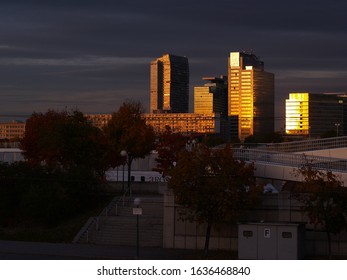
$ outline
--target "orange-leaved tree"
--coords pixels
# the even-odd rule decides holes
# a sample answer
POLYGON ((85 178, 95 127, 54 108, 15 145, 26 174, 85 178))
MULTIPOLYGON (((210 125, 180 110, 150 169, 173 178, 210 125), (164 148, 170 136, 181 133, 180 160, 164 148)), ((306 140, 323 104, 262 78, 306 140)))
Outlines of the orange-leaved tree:
POLYGON ((80 111, 59 111, 50 110, 45 113, 33 113, 26 123, 26 128, 24 136, 20 143, 24 156, 30 164, 34 166, 43 165, 47 166, 49 170, 79 168, 91 171, 101 176, 107 168, 108 164, 106 161, 107 147, 106 139, 101 130, 93 126, 83 115, 80 111))
POLYGON ((185 151, 180 154, 176 165, 170 173, 169 186, 174 192, 176 202, 183 207, 180 213, 181 218, 185 220, 196 221, 199 223, 206 223, 206 236, 204 250, 204 254, 207 255, 209 246, 209 240, 212 226, 227 222, 231 222, 235 223, 244 219, 247 211, 258 203, 263 189, 257 186, 253 175, 254 169, 253 164, 247 164, 234 158, 232 148, 228 145, 222 149, 212 149, 200 143, 196 148, 191 151, 185 151))
POLYGON ((113 113, 112 117, 108 123, 104 128, 104 132, 111 148, 113 162, 111 163, 113 167, 120 165, 120 160, 119 156, 123 150, 126 152, 126 157, 122 158, 126 161, 128 168, 128 181, 130 181, 130 171, 133 160, 137 158, 143 158, 151 152, 154 148, 155 135, 152 127, 146 124, 145 120, 142 118, 143 110, 142 104, 140 102, 128 101, 122 104, 118 111, 113 113))
POLYGON ((156 150, 158 153, 158 157, 156 158, 157 166, 153 170, 161 173, 163 177, 167 176, 169 172, 174 166, 177 162, 179 153, 185 148, 187 140, 185 136, 180 133, 174 133, 169 126, 165 126, 165 131, 160 134, 158 138, 158 141, 156 145, 156 150))
POLYGON ((327 234, 328 248, 328 255, 330 259, 332 256, 331 244, 332 234, 337 234, 342 231, 347 229, 347 190, 337 176, 331 171, 324 171, 316 168, 307 159, 305 164, 296 170, 296 176, 302 176, 303 180, 302 182, 296 184, 291 191, 295 198, 302 203, 302 208, 306 213, 310 222, 316 226, 320 226, 327 234))

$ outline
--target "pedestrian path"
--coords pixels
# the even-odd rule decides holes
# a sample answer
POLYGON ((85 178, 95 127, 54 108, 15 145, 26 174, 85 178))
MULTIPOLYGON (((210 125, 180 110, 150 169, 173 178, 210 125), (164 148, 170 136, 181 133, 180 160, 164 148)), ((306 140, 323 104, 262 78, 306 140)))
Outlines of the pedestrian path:
MULTIPOLYGON (((44 260, 49 259, 60 260, 58 259, 66 260, 73 259, 110 260, 114 259, 121 260, 131 260, 136 259, 136 247, 128 246, 114 246, 106 245, 84 244, 48 243, 15 241, 4 241, 0 240, 0 259, 5 260, 25 260, 29 259, 36 260, 44 260)), ((157 260, 176 260, 189 259, 199 252, 195 250, 167 249, 161 248, 150 248, 146 247, 140 249, 139 259, 157 260)))
MULTIPOLYGON (((97 217, 91 217, 76 236, 73 241, 76 243, 86 243, 125 246, 136 246, 137 230, 140 231, 139 241, 142 247, 162 247, 163 241, 163 195, 143 195, 138 197, 141 199, 141 215, 137 216, 133 214, 133 202, 125 204, 120 200, 115 206, 111 203, 113 205, 112 210, 104 211, 108 215, 100 215, 97 217)), ((106 208, 111 209, 111 205, 106 208)))

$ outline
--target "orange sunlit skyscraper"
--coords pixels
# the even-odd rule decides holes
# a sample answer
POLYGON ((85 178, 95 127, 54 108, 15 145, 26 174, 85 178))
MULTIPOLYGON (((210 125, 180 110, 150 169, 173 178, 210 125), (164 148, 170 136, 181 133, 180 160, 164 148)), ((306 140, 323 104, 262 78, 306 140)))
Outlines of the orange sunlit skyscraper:
POLYGON ((231 132, 232 138, 237 138, 242 141, 247 137, 251 135, 258 136, 268 134, 274 132, 274 74, 270 73, 264 71, 264 63, 255 55, 242 52, 231 52, 229 57, 228 70, 228 115, 230 120, 231 132))
POLYGON ((189 109, 189 66, 187 57, 177 56, 169 54, 166 54, 161 57, 151 62, 150 75, 150 112, 153 113, 167 112, 174 113, 187 113, 189 109))

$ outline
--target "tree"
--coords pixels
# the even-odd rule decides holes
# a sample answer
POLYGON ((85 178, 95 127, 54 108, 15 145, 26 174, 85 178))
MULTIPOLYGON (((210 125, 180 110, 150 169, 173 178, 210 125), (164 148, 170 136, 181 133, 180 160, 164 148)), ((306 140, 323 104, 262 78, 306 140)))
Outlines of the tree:
POLYGON ((260 197, 262 189, 256 186, 253 174, 254 168, 253 164, 248 164, 234 159, 232 150, 229 145, 222 149, 217 150, 211 149, 204 145, 200 144, 190 152, 186 151, 180 154, 176 167, 170 172, 169 188, 173 189, 177 203, 184 207, 180 214, 182 219, 207 224, 204 254, 207 255, 208 251, 210 234, 212 226, 227 222, 235 222, 239 221, 245 217, 246 211, 255 205, 260 197))
POLYGON ((215 135, 211 135, 207 134, 201 139, 204 144, 209 147, 215 147, 221 145, 225 143, 225 140, 221 137, 219 137, 215 135))
POLYGON ((330 171, 323 171, 316 169, 311 163, 307 162, 296 171, 297 175, 303 175, 303 182, 296 184, 293 190, 293 196, 303 204, 302 209, 306 212, 311 223, 316 226, 320 225, 325 232, 326 230, 328 245, 328 255, 331 259, 331 235, 336 234, 347 229, 347 191, 342 182, 338 180, 338 177, 330 171))
POLYGON ((177 163, 179 153, 184 149, 187 141, 186 137, 179 133, 173 133, 170 127, 166 126, 164 132, 159 135, 158 142, 156 146, 156 151, 158 152, 158 156, 156 159, 157 167, 152 170, 162 173, 163 177, 167 176, 169 171, 173 168, 175 163, 177 163))
POLYGON ((154 148, 155 135, 152 127, 146 124, 145 120, 141 116, 143 112, 142 104, 134 101, 130 101, 122 104, 118 111, 112 114, 112 117, 108 123, 104 128, 105 135, 111 147, 112 159, 111 163, 113 167, 120 165, 125 158, 120 158, 121 151, 126 151, 127 155, 126 159, 126 163, 128 167, 128 183, 130 180, 130 174, 132 162, 134 159, 143 158, 151 152, 154 148))
POLYGON ((31 165, 36 166, 44 164, 52 170, 64 169, 79 168, 94 172, 102 176, 107 168, 108 163, 106 162, 107 146, 106 140, 101 130, 95 127, 84 117, 82 113, 76 110, 71 112, 65 111, 58 112, 51 110, 46 113, 33 113, 29 119, 27 120, 25 134, 20 144, 23 151, 24 156, 31 165))
POLYGON ((90 191, 95 184, 95 179, 93 176, 87 177, 84 171, 81 175, 81 169, 71 170, 57 170, 53 173, 47 171, 47 166, 31 166, 27 161, 23 161, 10 164, 0 163, 0 226, 27 225, 53 225, 67 218, 70 218, 77 214, 81 213, 95 202, 95 192, 90 191))

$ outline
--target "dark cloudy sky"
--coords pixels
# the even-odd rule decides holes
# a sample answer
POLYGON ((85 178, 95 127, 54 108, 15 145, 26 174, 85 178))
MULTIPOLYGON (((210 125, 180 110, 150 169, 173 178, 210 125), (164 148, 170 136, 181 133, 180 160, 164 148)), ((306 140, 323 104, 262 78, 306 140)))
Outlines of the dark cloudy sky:
POLYGON ((33 1, 0 0, 0 115, 14 116, 39 111, 76 107, 86 113, 108 113, 116 110, 123 101, 130 98, 143 102, 147 110, 149 102, 149 65, 151 60, 165 53, 188 56, 190 66, 191 102, 193 97, 193 86, 202 84, 201 76, 227 74, 227 57, 231 51, 251 50, 263 60, 267 71, 275 73, 277 113, 284 109, 284 100, 289 92, 298 91, 323 92, 347 92, 347 0, 316 1, 304 0, 281 1, 277 0, 208 0, 167 0, 142 0, 122 1, 118 0, 70 1, 59 0, 33 1))

